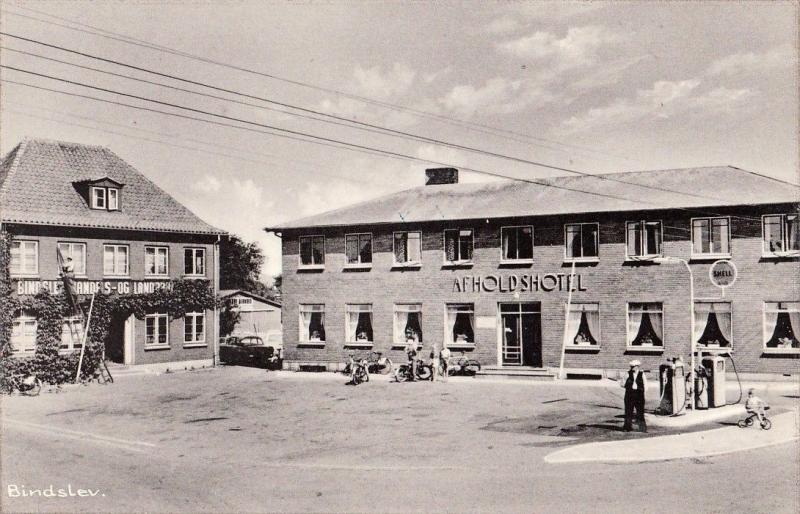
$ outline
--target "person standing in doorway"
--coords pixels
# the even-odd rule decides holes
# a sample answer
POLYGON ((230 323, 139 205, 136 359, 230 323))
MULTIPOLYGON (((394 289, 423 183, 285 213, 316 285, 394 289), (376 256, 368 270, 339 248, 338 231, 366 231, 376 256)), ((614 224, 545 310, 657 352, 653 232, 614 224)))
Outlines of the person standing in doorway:
POLYGON ((620 384, 625 390, 624 402, 625 418, 623 429, 625 431, 632 431, 632 420, 635 418, 640 431, 647 432, 646 422, 644 416, 646 380, 644 373, 640 368, 641 364, 639 360, 634 360, 629 363, 630 365, 626 380, 620 384))

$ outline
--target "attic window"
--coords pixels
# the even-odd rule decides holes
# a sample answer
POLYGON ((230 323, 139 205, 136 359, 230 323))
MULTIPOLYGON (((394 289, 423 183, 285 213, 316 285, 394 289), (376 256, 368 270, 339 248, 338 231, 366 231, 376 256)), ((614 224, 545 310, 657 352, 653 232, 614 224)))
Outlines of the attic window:
POLYGON ((91 194, 91 203, 92 209, 107 210, 119 210, 119 189, 114 187, 106 187, 92 186, 90 190, 91 194))

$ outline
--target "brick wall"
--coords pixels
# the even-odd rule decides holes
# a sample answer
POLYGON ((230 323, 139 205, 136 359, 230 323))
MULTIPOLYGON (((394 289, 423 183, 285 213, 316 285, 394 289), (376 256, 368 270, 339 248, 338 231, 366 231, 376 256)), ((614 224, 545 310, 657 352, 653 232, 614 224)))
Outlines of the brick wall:
MULTIPOLYGON (((584 291, 573 292, 573 302, 597 302, 600 309, 600 349, 588 352, 568 351, 564 365, 570 368, 622 369, 633 356, 643 361, 645 369, 654 369, 668 357, 680 355, 687 361, 690 353, 689 275, 681 263, 633 263, 625 260, 625 221, 662 220, 664 255, 691 259, 691 217, 704 215, 677 211, 662 212, 529 218, 317 229, 283 233, 283 308, 285 356, 288 361, 317 362, 340 362, 346 359, 345 334, 345 304, 350 303, 370 303, 373 307, 374 350, 388 352, 393 359, 405 359, 401 349, 392 349, 394 303, 421 303, 425 354, 435 342, 441 347, 444 337, 446 303, 475 303, 475 317, 498 318, 498 302, 540 302, 543 364, 549 367, 559 366, 567 291, 533 291, 516 293, 454 291, 454 280, 469 276, 498 276, 570 273, 570 263, 564 262, 564 223, 600 222, 600 261, 576 266, 584 291), (626 306, 628 302, 662 302, 664 311, 664 352, 628 351, 626 344, 626 306), (500 265, 500 226, 534 225, 534 264, 510 267, 500 265), (443 266, 443 228, 474 228, 474 264, 467 269, 443 266), (303 303, 325 304, 326 345, 322 348, 299 346, 299 304, 303 303), (393 269, 392 232, 398 230, 422 230, 422 266, 418 269, 393 269), (345 270, 344 234, 370 231, 373 235, 373 268, 362 271, 345 270), (325 234, 325 270, 312 272, 298 271, 299 235, 325 234)), ((739 273, 736 283, 725 291, 725 300, 732 304, 734 358, 740 372, 797 373, 800 369, 798 355, 768 355, 763 352, 763 301, 800 301, 800 259, 762 258, 761 214, 789 212, 797 206, 784 205, 731 209, 714 209, 715 213, 731 216, 731 254, 739 273)), ((470 352, 485 365, 498 364, 499 334, 498 328, 475 328, 476 346, 470 352)), ((697 299, 720 298, 720 290, 711 284, 708 273, 712 261, 691 261, 697 299)))

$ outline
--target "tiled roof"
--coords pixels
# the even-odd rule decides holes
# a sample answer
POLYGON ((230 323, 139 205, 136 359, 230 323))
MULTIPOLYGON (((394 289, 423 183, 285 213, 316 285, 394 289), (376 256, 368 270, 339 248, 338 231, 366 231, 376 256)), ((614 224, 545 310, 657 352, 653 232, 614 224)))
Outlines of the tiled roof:
POLYGON ((188 233, 221 234, 225 232, 206 223, 135 169, 105 147, 44 140, 25 140, 7 155, 0 164, 0 222, 9 223, 188 233), (76 183, 101 179, 107 177, 122 184, 120 211, 92 210, 75 187, 76 183))
POLYGON ((279 230, 331 226, 515 217, 623 211, 706 208, 728 206, 800 202, 800 186, 730 166, 632 172, 585 176, 571 176, 535 179, 537 183, 513 181, 422 186, 339 209, 280 224, 267 230, 279 230))

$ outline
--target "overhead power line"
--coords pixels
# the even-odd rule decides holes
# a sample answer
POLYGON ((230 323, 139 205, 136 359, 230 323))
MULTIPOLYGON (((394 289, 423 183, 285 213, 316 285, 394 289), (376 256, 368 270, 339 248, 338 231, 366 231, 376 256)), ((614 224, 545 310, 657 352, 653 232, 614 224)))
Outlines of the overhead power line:
POLYGON ((145 41, 105 29, 54 15, 28 7, 16 6, 18 8, 70 23, 78 26, 87 27, 94 30, 81 29, 67 25, 3 9, 4 13, 59 27, 157 51, 262 77, 351 99, 360 102, 383 107, 392 110, 404 112, 458 126, 481 133, 502 137, 519 142, 530 143, 564 153, 569 148, 630 161, 629 157, 601 151, 585 146, 572 144, 467 121, 370 98, 339 90, 320 86, 297 80, 290 79, 276 75, 215 60, 145 41), (541 143, 548 143, 558 145, 564 148, 552 147, 541 143))

